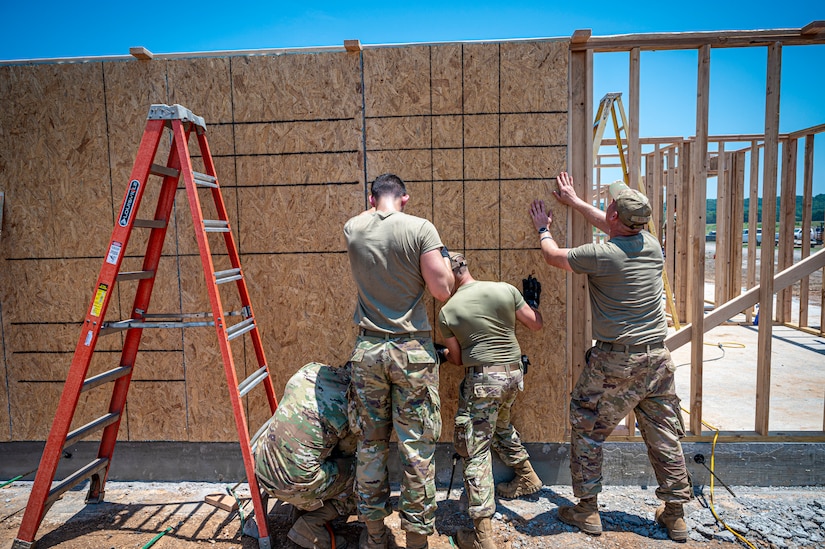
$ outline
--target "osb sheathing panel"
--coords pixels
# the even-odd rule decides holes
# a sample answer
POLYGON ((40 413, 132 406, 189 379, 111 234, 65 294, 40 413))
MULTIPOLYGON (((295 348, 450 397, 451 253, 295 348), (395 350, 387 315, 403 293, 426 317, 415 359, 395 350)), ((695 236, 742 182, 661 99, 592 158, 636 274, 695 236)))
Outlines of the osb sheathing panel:
POLYGON ((305 55, 270 55, 232 58, 233 99, 235 123, 270 121, 346 119, 359 117, 361 113, 361 96, 360 59, 357 54, 343 53, 321 53, 305 55))
MULTIPOLYGON (((43 440, 47 434, 87 307, 152 103, 180 103, 206 119, 208 138, 278 397, 288 378, 312 359, 339 365, 348 358, 356 333, 351 319, 356 297, 342 234, 343 222, 364 210, 366 185, 380 173, 396 172, 406 181, 411 198, 405 211, 432 220, 449 249, 466 251, 477 279, 506 280, 519 288, 525 275, 533 272, 543 283, 544 330, 534 333, 519 327, 517 337, 534 364, 513 415, 525 441, 563 441, 566 412, 565 367, 566 295, 564 274, 543 264, 527 209, 532 198, 544 198, 555 211, 557 231, 566 225, 566 214, 551 197, 552 179, 566 164, 567 106, 567 42, 522 42, 374 48, 358 53, 303 54, 1 67, 0 96, 8 107, 0 113, 0 180, 8 202, 0 268, 4 279, 19 281, 0 290, 13 440, 43 440), (49 233, 40 244, 29 233, 49 233), (50 337, 31 337, 48 328, 50 337), (66 182, 82 181, 77 190, 66 182)), ((119 437, 134 440, 235 441, 237 437, 214 327, 187 330, 144 330, 127 412, 119 437)), ((179 183, 150 312, 203 312, 210 308, 186 197, 179 183)), ((461 370, 442 366, 443 441, 450 441, 461 370)), ((100 338, 92 372, 116 365, 124 333, 100 338)), ((257 361, 247 336, 231 347, 238 381, 257 369, 257 361)), ((270 415, 262 390, 256 389, 245 402, 248 421, 253 432, 270 415)), ((135 281, 118 285, 106 319, 120 317, 131 308, 135 281)), ((134 232, 123 268, 138 270, 148 231, 134 232)), ((162 178, 151 177, 139 217, 153 217, 162 178)), ((215 271, 229 267, 221 235, 209 235, 215 271)), ((226 311, 240 307, 234 284, 219 286, 226 311)), ((199 193, 206 219, 215 214, 208 191, 199 193)), ((194 137, 189 142, 195 170, 204 169, 194 137)), ((155 162, 166 164, 169 143, 167 131, 155 162)), ((82 420, 94 417, 84 395, 77 415, 82 420)), ((434 322, 440 306, 429 295, 424 299, 434 322)))
POLYGON ((105 193, 102 197, 96 182, 108 180, 105 121, 98 115, 103 107, 103 86, 101 64, 41 65, 31 67, 3 67, 0 77, 3 105, 0 121, 0 135, 3 145, 0 155, 0 175, 6 196, 4 247, 12 252, 9 257, 60 257, 89 255, 89 244, 96 238, 105 238, 105 228, 87 225, 86 212, 94 219, 107 214, 105 193))

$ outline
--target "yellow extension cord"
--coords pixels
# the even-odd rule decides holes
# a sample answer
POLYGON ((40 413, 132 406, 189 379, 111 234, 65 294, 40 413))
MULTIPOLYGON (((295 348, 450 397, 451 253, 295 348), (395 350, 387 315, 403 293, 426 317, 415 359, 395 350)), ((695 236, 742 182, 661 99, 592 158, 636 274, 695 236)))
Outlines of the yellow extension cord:
MULTIPOLYGON (((709 508, 715 519, 738 539, 752 549, 758 549, 740 534, 729 527, 719 516, 715 510, 714 505, 714 483, 715 475, 714 471, 715 463, 715 448, 719 434, 719 429, 709 424, 701 419, 701 423, 715 432, 712 444, 709 469, 711 473, 709 482, 710 490, 709 498, 710 502, 709 508)), ((731 345, 730 343, 720 343, 714 346, 731 345)), ((689 415, 689 411, 682 407, 682 410, 689 415)), ((740 345, 743 349, 744 345, 736 343, 735 345, 740 345)))

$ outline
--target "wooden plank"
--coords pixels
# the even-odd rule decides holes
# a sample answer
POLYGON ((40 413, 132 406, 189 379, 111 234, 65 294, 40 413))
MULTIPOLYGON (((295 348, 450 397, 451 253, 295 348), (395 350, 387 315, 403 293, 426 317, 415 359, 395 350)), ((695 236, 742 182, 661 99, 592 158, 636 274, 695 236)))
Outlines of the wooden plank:
POLYGON ((803 36, 814 35, 825 31, 825 20, 816 20, 803 27, 800 32, 803 36))
MULTIPOLYGON (((779 270, 783 270, 792 264, 793 260, 796 196, 796 161, 798 145, 797 139, 789 139, 782 142, 782 155, 781 188, 780 192, 781 202, 778 256, 777 266, 779 270)), ((791 321, 792 290, 788 289, 777 294, 777 301, 776 320, 781 323, 791 321)))
POLYGON ((779 123, 782 45, 776 41, 768 49, 766 89, 765 136, 763 170, 763 201, 762 208, 763 222, 762 255, 760 263, 760 317, 757 354, 757 381, 755 431, 765 436, 769 431, 770 388, 773 310, 774 236, 774 223, 776 208, 777 165, 778 153, 778 133, 779 123))
MULTIPOLYGON (((671 283, 672 292, 676 293, 675 261, 676 225, 675 227, 676 195, 676 149, 671 148, 667 153, 666 190, 666 219, 664 233, 663 237, 665 242, 665 268, 668 279, 671 283)), ((668 304, 668 308, 670 309, 672 304, 674 310, 669 310, 672 317, 675 312, 677 318, 679 317, 678 310, 675 305, 676 299, 675 294, 673 302, 668 304)))
POLYGON ((344 47, 347 52, 359 52, 363 49, 361 45, 360 40, 354 39, 350 40, 345 38, 344 43, 344 47))
MULTIPOLYGON (((593 56, 591 52, 578 52, 570 54, 570 156, 568 166, 574 176, 579 196, 592 196, 592 160, 593 156, 592 125, 594 117, 593 106, 593 56)), ((568 274, 568 308, 567 359, 570 367, 568 388, 572 390, 583 368, 585 353, 592 343, 589 320, 589 296, 586 276, 579 274, 568 274)), ((570 215, 568 219, 568 229, 569 233, 566 245, 574 246, 592 241, 592 234, 588 223, 579 215, 570 215)))
POLYGON ((718 306, 727 301, 729 276, 731 263, 730 253, 734 228, 729 215, 730 205, 730 182, 726 175, 725 154, 724 149, 725 143, 718 143, 718 150, 715 158, 717 166, 716 172, 717 184, 717 220, 716 253, 714 259, 714 304, 718 306))
POLYGON ((578 29, 574 31, 571 37, 571 44, 583 44, 588 41, 592 34, 592 29, 578 29))
MULTIPOLYGON (((690 226, 691 268, 690 274, 691 300, 689 306, 693 323, 700 326, 703 321, 704 305, 705 242, 704 235, 706 219, 706 204, 708 160, 707 148, 709 100, 710 62, 710 47, 706 45, 700 48, 698 54, 696 122, 695 147, 692 153, 693 175, 692 198, 692 214, 689 220, 690 226)), ((694 434, 700 434, 702 430, 703 358, 703 339, 701 330, 696 330, 691 340, 691 368, 690 431, 694 434)))
POLYGON ((663 156, 658 144, 654 146, 654 152, 652 156, 653 164, 653 172, 651 184, 652 188, 651 195, 651 202, 653 205, 652 217, 658 238, 661 244, 663 240, 663 195, 664 181, 663 156))
POLYGON ((638 48, 632 48, 629 55, 629 92, 627 130, 627 149, 628 185, 632 188, 640 188, 641 178, 641 150, 639 140, 640 93, 640 52, 638 48))
POLYGON ((706 46, 716 48, 769 46, 774 44, 787 45, 825 44, 825 34, 813 31, 819 25, 812 25, 804 35, 801 29, 738 30, 730 31, 722 31, 632 34, 590 37, 587 42, 580 44, 571 44, 571 51, 589 50, 595 52, 620 52, 638 48, 645 51, 652 50, 665 50, 696 49, 706 46))
POLYGON ((132 47, 129 49, 130 55, 139 60, 150 60, 155 56, 151 51, 144 47, 140 46, 141 47, 132 47))
POLYGON ((204 502, 218 508, 231 513, 238 509, 238 504, 235 498, 227 494, 215 493, 217 494, 209 494, 204 497, 204 502))
MULTIPOLYGON (((743 253, 742 238, 742 228, 744 224, 744 195, 745 151, 738 151, 730 154, 731 162, 730 177, 732 182, 731 187, 731 217, 736 230, 733 234, 733 247, 731 251, 731 279, 729 285, 729 294, 725 301, 738 297, 741 293, 743 285, 742 274, 743 253)), ((749 241, 749 248, 756 248, 756 232, 748 234, 754 236, 749 241)))
MULTIPOLYGON (((814 156, 814 135, 805 136, 805 144, 803 164, 803 190, 801 259, 808 257, 811 251, 811 241, 809 237, 811 229, 812 221, 813 180, 814 156)), ((800 304, 799 315, 799 325, 808 327, 809 302, 809 289, 810 283, 809 278, 804 278, 800 283, 799 300, 800 304)))
POLYGON ((687 322, 691 322, 690 312, 688 307, 690 288, 688 281, 690 271, 689 264, 689 245, 690 207, 691 201, 690 184, 692 169, 691 157, 693 143, 683 140, 678 157, 677 180, 677 194, 676 223, 677 227, 675 231, 677 237, 676 246, 677 251, 674 288, 676 288, 677 300, 677 308, 680 318, 687 322))
MULTIPOLYGON (((758 215, 759 168, 760 149, 756 141, 752 141, 749 154, 750 162, 750 177, 749 198, 748 221, 748 228, 749 234, 757 235, 758 215)), ((756 272, 757 246, 748 246, 748 255, 746 289, 753 288, 756 284, 756 272)), ((746 320, 749 324, 752 321, 753 309, 749 307, 746 311, 746 320)))

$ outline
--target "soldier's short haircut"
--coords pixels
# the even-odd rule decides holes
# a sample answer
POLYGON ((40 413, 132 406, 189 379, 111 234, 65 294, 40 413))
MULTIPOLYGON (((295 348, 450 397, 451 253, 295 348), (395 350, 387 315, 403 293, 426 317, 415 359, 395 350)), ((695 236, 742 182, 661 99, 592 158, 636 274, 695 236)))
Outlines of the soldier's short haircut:
POLYGON ((371 189, 372 196, 377 199, 389 195, 395 198, 400 198, 407 194, 405 185, 401 178, 394 174, 386 173, 377 177, 372 184, 371 189))

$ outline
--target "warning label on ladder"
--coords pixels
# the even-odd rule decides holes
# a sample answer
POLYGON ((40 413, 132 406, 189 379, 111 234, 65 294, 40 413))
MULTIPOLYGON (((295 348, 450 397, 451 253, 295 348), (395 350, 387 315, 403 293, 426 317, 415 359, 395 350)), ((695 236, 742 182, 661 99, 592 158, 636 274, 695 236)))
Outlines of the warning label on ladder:
POLYGON ((98 288, 95 295, 91 311, 91 315, 96 317, 100 316, 106 294, 108 290, 108 285, 101 283, 98 288))

